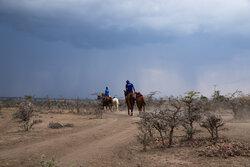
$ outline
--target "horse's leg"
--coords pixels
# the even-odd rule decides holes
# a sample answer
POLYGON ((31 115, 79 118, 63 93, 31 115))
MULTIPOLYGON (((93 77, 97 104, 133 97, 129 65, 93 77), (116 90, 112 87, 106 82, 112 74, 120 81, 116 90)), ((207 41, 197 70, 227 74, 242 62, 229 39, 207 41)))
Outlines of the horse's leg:
POLYGON ((145 105, 143 105, 143 112, 145 112, 145 105))
POLYGON ((131 106, 131 112, 130 116, 133 116, 133 112, 134 104, 132 101, 131 106))
POLYGON ((130 105, 131 111, 130 117, 131 116, 133 116, 133 113, 134 101, 132 93, 129 98, 130 105))
POLYGON ((129 103, 127 102, 128 115, 130 115, 129 107, 129 103))
POLYGON ((136 104, 140 115, 141 112, 141 108, 139 102, 140 104, 139 100, 136 100, 136 104))
POLYGON ((128 110, 128 115, 130 115, 130 108, 129 97, 127 95, 126 100, 126 102, 128 110))

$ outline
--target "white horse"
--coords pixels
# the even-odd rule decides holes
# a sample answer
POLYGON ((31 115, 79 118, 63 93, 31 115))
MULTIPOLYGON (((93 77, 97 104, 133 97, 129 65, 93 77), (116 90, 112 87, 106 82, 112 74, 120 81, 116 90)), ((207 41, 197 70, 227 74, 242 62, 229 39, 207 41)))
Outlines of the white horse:
POLYGON ((119 110, 119 102, 118 98, 114 97, 113 100, 113 104, 117 111, 119 110))

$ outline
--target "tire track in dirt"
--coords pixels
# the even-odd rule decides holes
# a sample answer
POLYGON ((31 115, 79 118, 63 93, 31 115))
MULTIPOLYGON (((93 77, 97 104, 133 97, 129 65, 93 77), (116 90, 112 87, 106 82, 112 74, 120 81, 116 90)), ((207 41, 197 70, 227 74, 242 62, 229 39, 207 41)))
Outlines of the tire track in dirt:
POLYGON ((124 143, 129 140, 129 138, 133 137, 137 127, 133 124, 137 118, 129 117, 119 114, 108 114, 108 116, 102 124, 89 128, 84 127, 78 131, 74 133, 48 138, 43 141, 35 142, 31 144, 23 146, 23 145, 10 149, 0 150, 0 161, 5 162, 9 162, 10 166, 14 166, 20 163, 24 165, 32 163, 28 160, 32 157, 38 159, 36 158, 40 158, 41 154, 45 154, 47 156, 55 156, 59 160, 61 165, 66 166, 73 164, 85 162, 89 159, 92 159, 95 155, 100 154, 105 154, 109 152, 116 146, 124 143))

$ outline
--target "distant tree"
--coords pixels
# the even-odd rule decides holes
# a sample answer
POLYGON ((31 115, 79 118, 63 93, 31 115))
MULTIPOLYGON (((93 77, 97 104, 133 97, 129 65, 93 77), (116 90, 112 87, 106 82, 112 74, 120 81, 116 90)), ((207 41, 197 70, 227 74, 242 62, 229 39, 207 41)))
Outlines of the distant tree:
POLYGON ((1 110, 3 106, 3 104, 0 98, 0 112, 1 114, 1 110))
POLYGON ((221 95, 219 90, 215 90, 213 96, 212 94, 211 109, 215 111, 219 111, 222 109, 220 108, 225 108, 228 104, 229 99, 226 97, 222 95, 221 95))
POLYGON ((30 101, 32 101, 34 97, 35 96, 30 95, 26 95, 24 96, 25 100, 30 101))
POLYGON ((229 104, 231 109, 232 109, 234 116, 235 119, 239 119, 243 117, 243 112, 245 108, 247 103, 247 99, 241 91, 236 90, 235 92, 229 95, 229 104))
POLYGON ((79 96, 77 96, 76 101, 75 108, 76 106, 77 114, 80 114, 80 109, 81 107, 80 100, 79 96))
POLYGON ((206 111, 210 110, 211 108, 211 103, 209 99, 205 96, 201 95, 200 97, 200 101, 202 108, 203 112, 206 111))
POLYGON ((47 94, 46 97, 46 105, 49 111, 50 109, 51 111, 52 105, 52 103, 50 98, 47 94))
POLYGON ((1 115, 2 103, 1 98, 0 100, 0 113, 1 115))
POLYGON ((154 91, 150 92, 147 96, 146 94, 147 104, 148 105, 153 105, 154 101, 153 96, 154 96, 158 93, 160 93, 160 91, 154 91))

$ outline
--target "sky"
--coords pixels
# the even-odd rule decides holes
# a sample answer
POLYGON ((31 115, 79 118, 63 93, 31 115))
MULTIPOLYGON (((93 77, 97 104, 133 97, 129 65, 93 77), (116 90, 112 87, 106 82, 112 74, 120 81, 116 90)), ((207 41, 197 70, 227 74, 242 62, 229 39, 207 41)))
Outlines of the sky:
POLYGON ((0 96, 23 96, 29 94, 38 97, 62 97, 73 98, 77 96, 84 98, 92 98, 91 93, 103 92, 108 85, 112 96, 122 97, 125 86, 125 81, 129 80, 134 84, 136 91, 146 94, 152 91, 161 91, 160 96, 181 95, 190 90, 198 91, 207 96, 211 96, 215 88, 225 95, 238 89, 247 94, 250 92, 250 0, 146 0, 52 0, 0 0, 0 96))

